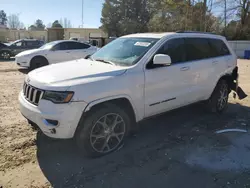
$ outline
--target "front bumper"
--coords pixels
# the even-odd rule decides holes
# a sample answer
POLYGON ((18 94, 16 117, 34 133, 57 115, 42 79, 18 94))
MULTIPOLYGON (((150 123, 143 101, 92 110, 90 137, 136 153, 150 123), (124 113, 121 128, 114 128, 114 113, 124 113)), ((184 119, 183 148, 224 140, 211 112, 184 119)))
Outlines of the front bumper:
POLYGON ((40 100, 39 106, 35 106, 26 100, 22 91, 19 95, 20 110, 24 117, 38 126, 44 134, 50 137, 55 138, 67 139, 73 137, 79 121, 85 108, 88 104, 84 102, 73 102, 65 104, 55 104, 49 101, 45 100, 40 100), (53 126, 49 124, 45 123, 44 119, 55 120, 59 122, 57 126, 53 126))
POLYGON ((23 67, 29 67, 30 65, 30 58, 25 56, 20 57, 16 56, 15 57, 15 63, 20 66, 23 67))

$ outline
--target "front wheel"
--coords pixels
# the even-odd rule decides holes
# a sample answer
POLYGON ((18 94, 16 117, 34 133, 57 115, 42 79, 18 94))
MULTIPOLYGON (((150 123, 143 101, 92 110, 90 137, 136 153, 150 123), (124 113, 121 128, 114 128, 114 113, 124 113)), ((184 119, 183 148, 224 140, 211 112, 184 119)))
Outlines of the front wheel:
POLYGON ((11 54, 11 53, 7 51, 4 51, 0 53, 0 57, 5 60, 10 60, 11 54))
POLYGON ((34 57, 31 61, 30 66, 30 70, 33 70, 44 66, 48 65, 48 62, 46 58, 42 57, 34 57))
POLYGON ((220 80, 217 84, 217 85, 214 90, 210 98, 207 102, 208 109, 212 112, 218 113, 222 113, 227 107, 228 104, 229 88, 228 84, 226 80, 220 80))
POLYGON ((121 108, 116 105, 112 104, 101 105, 98 109, 93 110, 85 117, 81 118, 76 134, 76 140, 78 146, 85 156, 96 157, 104 155, 109 153, 117 149, 123 142, 128 132, 131 123, 129 115, 121 108))

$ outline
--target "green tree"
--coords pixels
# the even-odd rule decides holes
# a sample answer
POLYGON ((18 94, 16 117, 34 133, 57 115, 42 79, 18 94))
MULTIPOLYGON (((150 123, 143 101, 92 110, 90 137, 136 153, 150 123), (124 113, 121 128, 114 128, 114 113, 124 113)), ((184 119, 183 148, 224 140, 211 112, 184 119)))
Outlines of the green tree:
POLYGON ((43 21, 39 19, 37 19, 35 23, 36 28, 39 30, 44 30, 45 26, 43 23, 43 21))
POLYGON ((7 23, 7 17, 5 12, 3 11, 5 10, 0 10, 0 25, 5 25, 6 27, 7 23))
POLYGON ((60 24, 58 20, 56 20, 52 23, 52 27, 57 28, 63 28, 61 24, 60 24))
POLYGON ((150 19, 150 15, 149 2, 146 0, 105 0, 104 4, 103 5, 101 22, 102 24, 101 28, 105 31, 111 36, 118 36, 131 33, 138 32, 144 32, 148 31, 147 24, 150 19))
POLYGON ((39 19, 35 21, 35 24, 31 25, 29 28, 29 30, 44 30, 45 26, 46 25, 44 25, 42 20, 39 19))

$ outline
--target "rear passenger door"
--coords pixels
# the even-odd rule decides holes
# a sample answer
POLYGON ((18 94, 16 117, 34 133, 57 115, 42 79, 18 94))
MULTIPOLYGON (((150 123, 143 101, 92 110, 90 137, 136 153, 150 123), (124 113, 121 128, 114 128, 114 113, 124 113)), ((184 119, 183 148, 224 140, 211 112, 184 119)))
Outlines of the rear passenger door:
POLYGON ((47 57, 48 61, 49 59, 50 64, 63 62, 72 60, 73 59, 70 53, 71 53, 71 50, 68 49, 68 42, 63 42, 56 44, 49 52, 46 57, 47 57))
POLYGON ((206 99, 208 91, 211 90, 211 84, 214 82, 215 68, 213 65, 216 60, 217 59, 214 59, 212 51, 209 42, 207 38, 191 37, 189 38, 185 38, 185 42, 187 54, 187 60, 192 66, 192 70, 191 74, 193 74, 194 78, 194 82, 192 83, 192 87, 190 91, 191 95, 192 101, 195 102, 206 99))
POLYGON ((209 65, 208 69, 211 70, 209 76, 208 74, 207 79, 204 83, 204 87, 203 85, 202 89, 203 93, 204 91, 205 99, 208 99, 211 95, 218 81, 222 75, 226 74, 228 68, 233 67, 233 64, 235 61, 234 57, 231 55, 229 50, 226 45, 222 40, 218 39, 206 39, 209 41, 210 49, 210 54, 209 65))
POLYGON ((73 42, 68 42, 69 48, 70 52, 71 50, 71 55, 72 59, 76 59, 85 58, 88 54, 89 56, 89 50, 88 50, 90 47, 90 45, 78 42, 75 42, 71 41, 73 42))

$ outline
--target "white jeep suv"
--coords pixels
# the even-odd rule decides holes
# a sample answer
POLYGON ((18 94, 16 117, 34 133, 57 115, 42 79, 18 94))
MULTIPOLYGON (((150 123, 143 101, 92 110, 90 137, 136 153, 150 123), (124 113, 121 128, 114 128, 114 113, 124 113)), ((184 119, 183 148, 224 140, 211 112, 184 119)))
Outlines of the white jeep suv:
POLYGON ((26 117, 31 124, 36 125, 49 137, 65 139, 75 137, 78 145, 87 156, 99 156, 114 151, 124 140, 126 135, 135 127, 137 122, 154 115, 201 101, 206 101, 207 106, 214 112, 220 113, 226 108, 230 91, 237 89, 237 58, 224 37, 212 34, 185 32, 177 32, 175 33, 157 33, 134 34, 121 37, 113 41, 99 50, 88 59, 81 60, 51 65, 34 70, 26 76, 24 85, 19 97, 21 113, 26 117))

